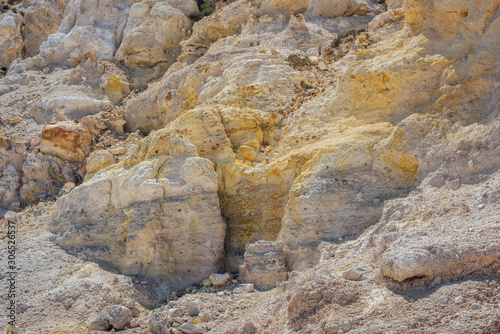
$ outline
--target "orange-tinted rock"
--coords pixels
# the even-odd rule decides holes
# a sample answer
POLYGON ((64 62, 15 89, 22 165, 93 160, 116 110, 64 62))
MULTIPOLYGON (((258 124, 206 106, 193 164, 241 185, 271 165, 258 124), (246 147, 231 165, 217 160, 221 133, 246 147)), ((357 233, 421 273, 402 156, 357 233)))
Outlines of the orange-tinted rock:
POLYGON ((83 161, 89 153, 91 141, 91 135, 85 126, 74 122, 64 121, 65 122, 51 123, 46 125, 42 131, 41 144, 40 148, 43 153, 57 156, 65 160, 74 161, 83 161))

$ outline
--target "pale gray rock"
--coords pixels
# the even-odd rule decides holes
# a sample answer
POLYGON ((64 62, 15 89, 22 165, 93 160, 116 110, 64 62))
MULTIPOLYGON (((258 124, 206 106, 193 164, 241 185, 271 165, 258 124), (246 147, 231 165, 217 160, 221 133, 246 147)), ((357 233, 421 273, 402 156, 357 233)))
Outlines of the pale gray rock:
POLYGON ((363 275, 367 274, 373 270, 368 266, 359 266, 353 268, 346 271, 342 274, 342 277, 348 280, 351 280, 356 281, 362 278, 364 276, 363 275))
POLYGON ((182 333, 189 334, 202 334, 207 332, 200 327, 190 323, 184 323, 178 328, 180 329, 182 333))
POLYGON ((22 184, 19 190, 19 196, 24 204, 32 204, 44 199, 48 199, 57 195, 65 184, 69 182, 76 184, 81 182, 82 177, 77 164, 67 162, 57 157, 40 153, 30 153, 26 155, 22 168, 22 184))
POLYGON ((33 103, 30 107, 30 115, 38 124, 42 124, 57 121, 71 120, 80 119, 88 115, 97 113, 103 110, 112 104, 108 99, 100 99, 84 95, 85 94, 73 94, 75 95, 57 96, 47 96, 40 100, 33 103))
POLYGON ((221 216, 217 191, 217 179, 211 162, 198 156, 195 147, 175 131, 164 129, 153 133, 142 141, 134 154, 121 163, 97 173, 93 178, 59 199, 52 217, 51 230, 57 234, 56 242, 71 252, 85 254, 90 258, 105 261, 127 274, 139 274, 163 280, 174 287, 183 288, 199 282, 213 272, 218 271, 222 257, 225 231, 225 224, 221 216))
POLYGON ((132 318, 132 312, 127 307, 120 305, 113 305, 108 308, 107 312, 110 318, 109 323, 113 328, 119 330, 123 329, 130 324, 132 318))
POLYGON ((446 235, 442 234, 430 236, 421 235, 417 233, 407 233, 391 243, 382 256, 380 267, 384 275, 399 282, 416 277, 440 277, 453 278, 477 271, 492 264, 500 259, 500 243, 497 238, 488 236, 474 240, 466 235, 455 233, 446 235))
POLYGON ((154 312, 150 320, 149 321, 149 329, 150 333, 157 334, 170 334, 171 332, 169 328, 169 327, 172 322, 173 321, 169 318, 164 316, 160 313, 156 312, 154 312))
POLYGON ((199 302, 195 301, 191 301, 186 304, 187 313, 191 316, 194 317, 198 316, 198 315, 200 312, 200 306, 199 302))
POLYGON ((212 286, 222 286, 225 284, 226 284, 230 277, 228 273, 224 273, 226 274, 211 274, 209 278, 212 286))

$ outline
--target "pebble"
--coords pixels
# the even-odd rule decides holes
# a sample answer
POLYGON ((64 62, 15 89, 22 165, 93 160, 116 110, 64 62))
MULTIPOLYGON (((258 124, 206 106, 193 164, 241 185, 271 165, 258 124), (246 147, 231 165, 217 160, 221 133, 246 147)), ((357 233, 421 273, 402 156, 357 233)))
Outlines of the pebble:
POLYGON ((179 329, 184 333, 187 334, 200 334, 205 333, 205 330, 204 330, 200 327, 193 324, 187 323, 185 323, 181 325, 179 329))
POLYGON ((114 148, 110 150, 110 154, 111 153, 114 155, 121 155, 126 153, 127 151, 127 149, 123 147, 116 147, 118 148, 114 148))
POLYGON ((143 285, 148 285, 148 282, 146 281, 141 281, 140 284, 143 285))
POLYGON ((133 318, 135 319, 132 319, 130 323, 130 327, 135 328, 135 327, 139 327, 140 325, 140 320, 137 318, 133 318))
POLYGON ((471 310, 479 310, 481 308, 480 304, 476 303, 474 305, 473 303, 470 307, 471 310))
POLYGON ((20 122, 21 120, 21 118, 17 117, 13 119, 9 122, 10 125, 14 125, 20 122))
POLYGON ((457 303, 461 303, 465 302, 465 298, 463 296, 459 296, 455 298, 454 302, 457 303))
POLYGON ((250 283, 245 283, 247 284, 242 284, 242 286, 241 286, 245 292, 253 292, 254 290, 254 284, 250 283))
POLYGON ((323 71, 327 70, 327 68, 326 64, 322 61, 321 61, 318 66, 319 70, 323 71))
POLYGON ((200 307, 199 303, 195 301, 191 301, 186 304, 187 312, 190 316, 195 317, 199 315, 200 311, 200 307))

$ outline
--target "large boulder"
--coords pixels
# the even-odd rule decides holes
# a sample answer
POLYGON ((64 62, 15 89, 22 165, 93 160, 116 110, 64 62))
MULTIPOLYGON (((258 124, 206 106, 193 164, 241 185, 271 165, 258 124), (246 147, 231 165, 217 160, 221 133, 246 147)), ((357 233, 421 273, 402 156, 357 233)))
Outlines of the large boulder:
POLYGON ((62 159, 70 161, 82 161, 86 158, 90 151, 91 135, 85 126, 74 122, 64 121, 65 122, 51 123, 45 126, 42 132, 40 150, 44 153, 60 157, 62 159))
POLYGON ((138 274, 165 281, 173 286, 181 288, 200 281, 220 269, 224 246, 225 224, 220 212, 217 190, 217 179, 211 161, 199 157, 194 146, 181 135, 171 129, 164 129, 153 133, 141 142, 136 152, 119 164, 99 172, 90 180, 59 199, 52 217, 51 230, 57 234, 56 242, 71 252, 93 259, 105 261, 127 274, 138 274))

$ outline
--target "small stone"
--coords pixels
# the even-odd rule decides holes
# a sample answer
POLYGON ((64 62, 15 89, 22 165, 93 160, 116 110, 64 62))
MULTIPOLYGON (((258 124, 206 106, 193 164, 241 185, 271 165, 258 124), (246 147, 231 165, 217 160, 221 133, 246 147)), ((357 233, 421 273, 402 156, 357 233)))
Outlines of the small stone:
POLYGON ((210 275, 209 279, 210 279, 212 285, 217 287, 218 286, 222 286, 227 283, 227 282, 230 277, 228 273, 224 273, 226 274, 214 274, 210 275))
POLYGON ((73 189, 74 189, 76 185, 74 185, 76 184, 72 182, 69 182, 65 183, 65 184, 62 189, 61 189, 64 194, 70 193, 69 192, 73 189))
POLYGON ((143 285, 148 285, 148 282, 146 281, 141 281, 140 284, 143 285))
POLYGON ((183 333, 188 334, 200 334, 205 333, 205 330, 204 330, 200 327, 193 324, 187 323, 183 323, 179 328, 183 333))
POLYGON ((359 279, 365 274, 371 271, 371 268, 367 266, 359 266, 361 267, 356 267, 346 271, 342 274, 343 279, 351 280, 355 281, 359 279))
POLYGON ((480 304, 476 303, 474 305, 473 303, 470 307, 471 310, 479 310, 481 308, 480 304))
POLYGON ((135 328, 135 327, 139 327, 140 325, 140 320, 137 318, 133 318, 135 319, 132 319, 130 323, 130 327, 135 328))
POLYGON ((200 307, 199 303, 195 301, 191 301, 186 304, 187 312, 190 316, 194 317, 199 315, 200 311, 200 307))
POLYGON ((322 60, 318 65, 319 70, 324 71, 326 71, 328 69, 326 65, 322 60))
POLYGON ((445 296, 442 296, 438 298, 438 301, 443 304, 446 304, 448 300, 449 299, 445 296))
POLYGON ((208 312, 201 312, 199 315, 200 320, 203 322, 209 322, 217 318, 216 314, 208 312))
POLYGON ((10 125, 14 125, 20 122, 21 120, 21 118, 17 117, 13 119, 9 122, 10 125))
POLYGON ((113 148, 109 151, 114 155, 121 155, 126 153, 127 151, 127 149, 123 147, 115 147, 117 148, 113 148))
POLYGON ((480 209, 480 210, 484 208, 486 206, 484 204, 480 204, 479 206, 478 204, 478 209, 480 209))
POLYGON ((241 286, 245 292, 253 292, 254 290, 254 284, 250 283, 245 283, 247 284, 242 284, 241 286))
POLYGON ((202 282, 202 286, 207 287, 211 286, 211 281, 210 279, 206 279, 202 282))
POLYGON ((179 308, 174 308, 170 310, 169 313, 172 318, 177 318, 183 316, 185 312, 184 311, 183 309, 179 308))
POLYGON ((135 319, 136 318, 140 317, 140 313, 139 309, 135 308, 137 307, 131 306, 127 306, 127 308, 129 308, 132 313, 132 315, 135 319))
POLYGON ((256 333, 257 329, 255 325, 250 321, 247 321, 244 326, 243 329, 244 333, 247 334, 252 334, 256 333))
POLYGON ((457 303, 461 303, 465 302, 465 298, 463 296, 459 296, 455 298, 454 302, 457 303))
POLYGON ((230 282, 233 284, 237 284, 239 282, 235 279, 234 279, 230 282))
POLYGON ((160 313, 154 312, 149 322, 149 330, 151 333, 158 334, 163 334, 167 332, 167 328, 170 323, 168 321, 168 324, 160 313))
POLYGON ((109 307, 107 311, 111 319, 109 322, 112 327, 118 330, 124 329, 125 327, 129 325, 133 317, 132 316, 132 312, 127 307, 120 305, 114 305, 109 307))
POLYGON ((111 318, 108 314, 103 314, 90 323, 88 329, 93 330, 105 331, 111 328, 110 322, 111 318))

